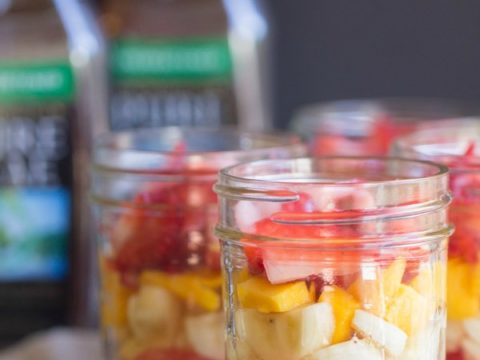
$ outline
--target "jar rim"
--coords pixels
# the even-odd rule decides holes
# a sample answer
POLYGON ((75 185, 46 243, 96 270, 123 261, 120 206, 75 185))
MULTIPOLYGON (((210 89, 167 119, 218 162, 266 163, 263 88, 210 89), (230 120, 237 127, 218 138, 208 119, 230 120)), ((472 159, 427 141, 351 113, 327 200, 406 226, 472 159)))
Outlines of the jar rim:
POLYGON ((480 119, 468 118, 470 119, 458 119, 452 120, 444 126, 433 129, 422 129, 396 139, 392 145, 392 149, 395 154, 434 162, 443 164, 449 167, 452 172, 478 172, 480 169, 480 119))
POLYGON ((257 133, 239 130, 232 126, 225 126, 218 128, 213 128, 182 127, 173 126, 153 129, 140 129, 102 134, 95 140, 92 166, 94 172, 118 174, 124 174, 154 177, 165 176, 199 175, 214 176, 221 168, 235 163, 258 158, 265 158, 276 152, 282 152, 284 157, 289 155, 298 156, 306 153, 306 147, 297 135, 286 132, 257 133), (196 141, 196 145, 189 149, 188 141, 196 141), (167 145, 162 145, 162 141, 167 141, 167 145), (175 147, 180 145, 180 149, 175 147), (169 164, 173 166, 164 166, 169 164))
POLYGON ((346 131, 352 136, 361 137, 369 136, 370 127, 374 126, 379 117, 387 116, 389 120, 408 122, 420 120, 444 120, 474 116, 479 114, 480 110, 476 104, 470 102, 451 99, 446 99, 431 97, 422 98, 406 97, 378 97, 380 98, 346 99, 307 104, 296 112, 292 124, 292 129, 304 136, 309 136, 313 133, 342 134, 346 131), (326 122, 330 126, 320 126, 326 122))
POLYGON ((449 171, 447 166, 426 160, 421 160, 399 157, 363 156, 337 156, 304 157, 285 159, 276 159, 258 160, 249 162, 245 162, 233 165, 220 170, 219 175, 219 183, 232 181, 254 185, 260 185, 261 188, 269 184, 273 186, 298 185, 303 184, 339 187, 351 186, 355 184, 381 186, 388 183, 403 184, 410 183, 421 180, 425 180, 445 177, 449 171), (302 162, 325 161, 353 161, 357 162, 366 161, 372 161, 385 163, 390 162, 401 162, 413 165, 421 165, 437 170, 432 175, 398 179, 387 179, 383 180, 373 179, 367 180, 363 183, 359 183, 358 179, 354 179, 340 182, 336 181, 329 181, 321 180, 309 182, 289 181, 280 180, 280 181, 264 178, 257 178, 253 177, 249 178, 233 175, 232 172, 246 166, 267 165, 276 163, 285 165, 287 163, 302 162))

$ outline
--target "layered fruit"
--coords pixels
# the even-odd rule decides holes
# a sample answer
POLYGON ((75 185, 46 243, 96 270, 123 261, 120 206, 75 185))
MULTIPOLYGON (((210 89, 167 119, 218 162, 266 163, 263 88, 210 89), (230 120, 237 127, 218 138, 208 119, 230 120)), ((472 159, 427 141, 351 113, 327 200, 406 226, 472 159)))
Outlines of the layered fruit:
MULTIPOLYGON (((269 209, 248 210, 248 206, 240 202, 236 208, 239 219, 269 211, 271 216, 253 221, 237 221, 241 229, 256 236, 242 238, 237 248, 225 249, 227 262, 231 251, 233 260, 240 255, 241 260, 234 261, 227 273, 234 285, 232 294, 227 294, 235 305, 231 312, 231 329, 228 334, 227 350, 228 360, 340 360, 345 359, 368 360, 396 359, 407 360, 439 360, 443 354, 442 345, 444 330, 444 294, 445 265, 440 254, 429 245, 418 243, 401 246, 379 246, 361 238, 363 223, 301 224, 302 220, 331 219, 341 216, 333 210, 346 202, 358 202, 358 207, 369 208, 369 194, 351 192, 329 197, 324 193, 320 200, 304 197, 294 205, 268 205, 269 209), (316 213, 320 201, 324 210, 316 213)), ((363 215, 359 210, 348 215, 350 219, 363 215)), ((401 226, 410 226, 408 221, 401 226)), ((394 233, 393 227, 387 231, 394 233)))
POLYGON ((221 308, 221 294, 222 282, 219 259, 219 244, 212 234, 217 217, 216 197, 211 189, 212 182, 191 181, 197 174, 183 174, 183 182, 148 184, 137 193, 132 200, 119 205, 102 207, 100 227, 101 244, 100 257, 101 283, 101 319, 110 358, 126 360, 224 360, 224 317, 221 308))
MULTIPOLYGON (((451 179, 451 187, 454 194, 454 200, 449 213, 450 218, 456 229, 450 240, 449 251, 447 289, 448 324, 447 329, 447 351, 449 360, 480 360, 480 220, 478 216, 480 209, 480 176, 470 169, 462 172, 453 172, 451 179)), ((472 151, 467 149, 466 157, 472 151)), ((455 163, 457 167, 462 164, 455 163)))

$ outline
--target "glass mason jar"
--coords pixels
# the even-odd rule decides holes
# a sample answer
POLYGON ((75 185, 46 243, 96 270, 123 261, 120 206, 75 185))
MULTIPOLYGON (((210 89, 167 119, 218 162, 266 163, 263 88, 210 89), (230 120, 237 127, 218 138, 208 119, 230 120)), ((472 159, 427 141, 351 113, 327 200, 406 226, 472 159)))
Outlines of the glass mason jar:
POLYGON ((447 330, 447 360, 480 360, 480 223, 479 219, 480 207, 480 124, 473 122, 454 122, 450 128, 416 132, 397 141, 394 146, 394 152, 407 156, 434 160, 450 167, 450 187, 454 197, 449 213, 450 220, 455 226, 455 231, 450 240, 449 249, 447 292, 448 325, 447 330))
POLYGON ((445 213, 450 199, 447 187, 447 168, 433 163, 399 159, 326 157, 315 159, 269 160, 246 163, 222 170, 215 189, 220 199, 220 222, 216 230, 222 246, 227 324, 227 356, 228 360, 381 359, 442 360, 445 355, 444 344, 445 310, 444 287, 447 238, 451 232, 445 213))
POLYGON ((336 101, 307 106, 299 110, 293 120, 293 129, 304 137, 309 140, 312 153, 316 155, 386 155, 394 137, 407 134, 419 128, 430 126, 429 120, 446 120, 454 118, 469 116, 476 113, 475 106, 466 103, 428 99, 400 98, 387 98, 385 99, 350 100, 336 101))
POLYGON ((223 314, 221 307, 220 247, 212 232, 217 219, 217 200, 212 188, 219 169, 243 161, 266 158, 282 158, 303 155, 306 150, 294 135, 264 135, 238 132, 233 129, 211 129, 165 128, 161 130, 141 130, 108 135, 98 140, 94 153, 93 192, 101 278, 101 320, 108 359, 163 359, 168 360, 201 359, 224 360, 223 314))

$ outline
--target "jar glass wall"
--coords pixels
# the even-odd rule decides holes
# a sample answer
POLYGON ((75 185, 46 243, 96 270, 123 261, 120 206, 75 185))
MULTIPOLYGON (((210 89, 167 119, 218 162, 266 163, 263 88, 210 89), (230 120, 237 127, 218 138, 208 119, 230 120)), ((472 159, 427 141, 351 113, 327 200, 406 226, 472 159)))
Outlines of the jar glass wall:
POLYGON ((398 136, 407 134, 419 128, 427 128, 431 126, 430 120, 434 120, 437 127, 439 119, 443 122, 456 118, 466 117, 479 112, 472 104, 435 99, 395 98, 386 98, 384 99, 349 100, 334 101, 307 106, 299 110, 294 118, 293 129, 307 139, 308 139, 313 155, 386 155, 394 138, 398 136))
POLYGON ((227 359, 297 360, 310 359, 407 359, 440 360, 444 358, 445 309, 444 304, 446 245, 451 230, 447 222, 446 208, 450 200, 447 188, 447 169, 432 163, 393 159, 324 157, 316 159, 305 158, 282 161, 269 160, 246 163, 223 170, 215 188, 220 200, 220 220, 217 231, 222 247, 227 323, 227 359))
POLYGON ((455 123, 449 128, 417 132, 409 136, 399 139, 394 146, 394 152, 405 156, 435 160, 450 167, 450 189, 454 196, 449 212, 450 221, 455 225, 455 231, 450 240, 449 249, 447 292, 448 323, 447 330, 447 360, 480 360, 480 223, 478 218, 480 211, 480 126, 477 121, 455 123))
POLYGON ((224 321, 221 298, 220 251, 218 241, 213 234, 213 228, 217 220, 217 200, 212 188, 218 169, 238 162, 256 159, 279 158, 303 155, 305 150, 296 137, 288 135, 264 135, 238 132, 232 129, 194 129, 167 128, 160 130, 142 130, 105 136, 98 141, 94 152, 93 191, 101 277, 101 319, 108 359, 197 359, 224 360, 224 321))

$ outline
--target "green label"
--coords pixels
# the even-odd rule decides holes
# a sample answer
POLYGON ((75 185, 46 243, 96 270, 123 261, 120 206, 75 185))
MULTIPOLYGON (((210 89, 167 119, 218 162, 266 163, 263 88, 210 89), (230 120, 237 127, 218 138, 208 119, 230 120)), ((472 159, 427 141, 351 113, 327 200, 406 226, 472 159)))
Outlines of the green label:
POLYGON ((112 67, 113 75, 116 80, 150 80, 170 82, 180 82, 214 80, 224 81, 230 78, 232 70, 232 63, 227 40, 223 38, 190 38, 181 40, 177 39, 165 41, 127 39, 116 41, 112 46, 112 67))
POLYGON ((0 103, 15 103, 57 101, 68 101, 73 98, 74 90, 74 79, 72 69, 68 63, 63 61, 52 61, 44 63, 19 63, 17 64, 0 62, 0 103))

